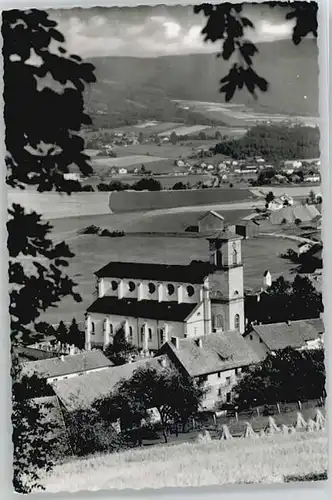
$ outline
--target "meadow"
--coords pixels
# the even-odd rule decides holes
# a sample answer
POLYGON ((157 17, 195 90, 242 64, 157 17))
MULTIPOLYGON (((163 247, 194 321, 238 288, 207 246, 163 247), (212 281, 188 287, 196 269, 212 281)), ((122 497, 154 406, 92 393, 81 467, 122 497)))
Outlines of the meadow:
POLYGON ((220 141, 214 140, 190 140, 186 141, 181 141, 174 145, 170 143, 164 143, 159 145, 155 143, 149 144, 142 144, 123 146, 118 146, 114 149, 117 153, 118 157, 133 155, 143 155, 149 157, 160 157, 164 158, 177 159, 181 157, 186 158, 196 149, 202 148, 207 149, 216 145, 220 141))
POLYGON ((57 465, 51 473, 43 478, 42 482, 47 492, 54 493, 63 491, 74 492, 81 490, 161 488, 168 487, 189 487, 250 483, 280 483, 286 481, 288 476, 303 476, 315 473, 320 474, 327 470, 327 436, 323 431, 314 433, 296 433, 292 435, 276 435, 253 439, 214 440, 208 443, 186 443, 131 450, 119 453, 98 455, 57 465))

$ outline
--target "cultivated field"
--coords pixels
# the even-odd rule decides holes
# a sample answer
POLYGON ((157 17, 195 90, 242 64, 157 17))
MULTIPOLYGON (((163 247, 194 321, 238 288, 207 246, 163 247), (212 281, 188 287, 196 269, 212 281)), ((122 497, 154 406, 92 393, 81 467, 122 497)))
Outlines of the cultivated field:
POLYGON ((288 123, 295 122, 310 126, 315 126, 319 125, 319 118, 306 116, 291 116, 283 114, 256 112, 248 106, 244 104, 224 103, 217 102, 191 101, 178 100, 177 103, 183 107, 198 112, 211 119, 216 119, 221 120, 228 125, 233 126, 239 125, 244 126, 252 126, 259 123, 272 123, 276 124, 281 123, 288 123))
POLYGON ((97 170, 99 166, 116 167, 123 167, 127 168, 128 167, 140 165, 143 163, 156 162, 161 161, 167 159, 163 157, 153 156, 147 156, 136 154, 138 155, 130 155, 122 157, 115 157, 117 158, 109 157, 101 157, 91 159, 91 165, 97 170))
POLYGON ((220 141, 212 140, 201 141, 197 140, 190 140, 183 143, 183 142, 173 145, 170 143, 158 145, 156 144, 143 144, 123 146, 119 146, 115 147, 118 157, 132 155, 138 155, 175 159, 182 157, 186 158, 196 149, 202 148, 206 149, 214 146, 220 141))
POLYGON ((327 469, 327 436, 323 433, 299 433, 291 435, 277 435, 254 439, 236 439, 229 441, 213 441, 209 443, 190 443, 133 450, 109 455, 99 455, 58 465, 43 481, 46 491, 54 493, 62 491, 71 492, 82 490, 115 489, 131 489, 220 485, 246 483, 281 483, 289 476, 302 476, 314 473, 324 473, 327 469))

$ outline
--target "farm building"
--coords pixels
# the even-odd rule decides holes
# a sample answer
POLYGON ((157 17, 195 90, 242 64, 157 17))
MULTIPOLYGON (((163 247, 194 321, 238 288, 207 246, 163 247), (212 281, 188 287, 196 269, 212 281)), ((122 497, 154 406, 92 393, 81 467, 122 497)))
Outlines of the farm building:
POLYGON ((64 173, 63 176, 65 180, 70 181, 80 181, 81 179, 81 174, 77 172, 70 172, 68 173, 64 173))
POLYGON ((128 380, 138 368, 146 366, 156 368, 160 366, 164 366, 164 356, 158 356, 154 358, 142 359, 131 363, 127 363, 119 366, 109 367, 103 370, 86 373, 78 377, 74 377, 65 379, 53 380, 51 385, 56 395, 67 412, 71 412, 80 409, 90 408, 93 403, 98 399, 109 395, 116 387, 121 380, 128 380))
POLYGON ((195 338, 175 339, 164 344, 158 354, 165 354, 172 364, 182 373, 199 380, 204 381, 209 390, 202 403, 203 409, 210 410, 214 408, 216 403, 220 401, 231 402, 232 398, 232 389, 236 385, 238 377, 241 373, 241 369, 260 362, 262 359, 253 349, 249 342, 237 331, 223 331, 195 338))
POLYGON ((293 223, 297 220, 304 222, 308 222, 320 217, 320 213, 314 205, 304 205, 300 205, 290 206, 284 207, 278 210, 271 213, 269 219, 272 224, 280 224, 283 222, 289 223, 293 223))
POLYGON ((235 223, 235 232, 239 235, 246 239, 251 238, 257 237, 259 234, 259 223, 255 220, 245 220, 243 219, 235 223))
POLYGON ((102 370, 114 365, 101 351, 91 351, 78 354, 51 358, 28 362, 22 364, 22 374, 29 376, 36 375, 41 378, 45 379, 49 383, 55 381, 69 378, 91 372, 102 370))
POLYGON ((222 215, 215 211, 211 210, 211 211, 207 212, 201 216, 198 220, 198 223, 199 233, 204 233, 213 231, 222 230, 224 229, 224 218, 222 215))
POLYGON ((110 343, 118 330, 123 329, 127 339, 142 351, 150 354, 158 351, 163 344, 174 337, 182 338, 198 336, 211 333, 218 316, 218 329, 223 330, 239 330, 242 334, 244 330, 243 270, 241 250, 241 236, 225 230, 215 232, 208 238, 209 246, 209 262, 192 262, 187 265, 145 264, 133 262, 111 262, 95 273, 98 284, 98 297, 87 310, 86 334, 85 338, 87 351, 95 347, 103 348, 110 343))
POLYGON ((245 334, 245 338, 249 341, 256 352, 260 356, 283 349, 287 347, 291 347, 295 349, 310 349, 322 347, 322 339, 325 331, 324 324, 321 318, 312 318, 314 319, 300 320, 284 323, 280 323, 256 325, 252 325, 251 330, 245 334))

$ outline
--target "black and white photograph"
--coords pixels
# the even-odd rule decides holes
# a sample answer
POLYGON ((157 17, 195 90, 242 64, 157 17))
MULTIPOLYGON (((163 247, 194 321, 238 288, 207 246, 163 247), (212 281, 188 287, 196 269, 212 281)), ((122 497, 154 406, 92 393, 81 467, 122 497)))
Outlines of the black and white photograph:
POLYGON ((322 123, 319 111, 319 2, 279 2, 133 6, 11 9, 2 11, 5 168, 8 213, 7 228, 12 410, 13 490, 22 494, 114 490, 130 490, 308 482, 328 480, 328 445, 324 343, 323 244, 322 123))

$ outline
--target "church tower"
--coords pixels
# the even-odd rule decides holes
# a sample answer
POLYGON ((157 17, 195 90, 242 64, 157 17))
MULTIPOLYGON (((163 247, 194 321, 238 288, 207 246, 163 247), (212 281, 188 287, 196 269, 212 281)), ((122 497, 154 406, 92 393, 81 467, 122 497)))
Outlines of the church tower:
POLYGON ((242 335, 245 329, 244 308, 244 297, 243 270, 241 242, 242 237, 229 230, 223 230, 208 238, 210 262, 214 267, 214 271, 209 276, 209 284, 211 303, 212 327, 212 331, 229 330, 239 330, 242 335))

